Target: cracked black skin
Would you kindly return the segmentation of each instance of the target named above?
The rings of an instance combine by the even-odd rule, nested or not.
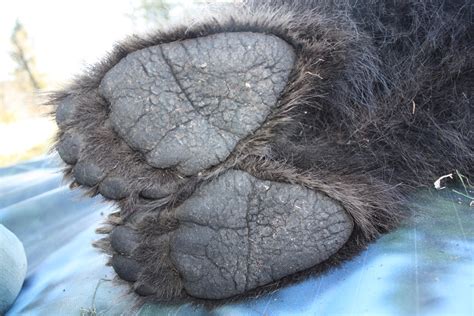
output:
[[[147,245],[154,250],[168,247],[168,251],[160,255],[167,256],[179,273],[180,282],[189,296],[206,299],[221,299],[234,296],[255,288],[275,281],[289,274],[312,267],[315,262],[321,262],[337,251],[347,240],[351,234],[353,226],[352,220],[338,203],[325,196],[297,185],[260,180],[242,171],[230,170],[211,182],[198,188],[193,195],[173,211],[173,217],[180,223],[177,229],[166,232],[154,240],[155,245]],[[112,264],[119,276],[142,287],[153,288],[153,284],[149,284],[144,280],[140,280],[140,273],[144,268],[140,262],[134,260],[134,252],[141,252],[139,244],[141,239],[138,232],[123,226],[118,226],[111,234],[112,247],[118,252],[112,257]],[[170,271],[160,271],[166,274]]]
[[[105,75],[99,89],[101,95],[111,102],[111,121],[115,130],[131,147],[143,153],[150,165],[161,169],[173,167],[185,175],[191,175],[224,161],[240,139],[246,137],[260,126],[274,107],[294,62],[293,50],[287,43],[275,37],[251,33],[223,33],[211,36],[156,46],[134,52],[125,58]]]
[[[107,224],[98,230],[107,236],[95,244],[108,254],[116,275],[146,301],[195,302],[213,305],[260,294],[321,272],[354,256],[377,236],[398,226],[406,211],[407,194],[414,188],[431,184],[431,180],[456,168],[468,177],[473,175],[474,149],[472,90],[472,17],[466,13],[474,6],[463,0],[443,1],[365,3],[349,0],[336,3],[322,1],[274,1],[264,3],[250,1],[237,8],[221,9],[218,16],[148,38],[122,43],[109,58],[52,98],[59,128],[57,151],[68,166],[64,173],[78,186],[116,202],[121,211],[110,215]]]
[[[342,207],[327,197],[296,185],[259,180],[244,172],[231,170],[208,184],[199,188],[194,194],[176,209],[176,217],[180,223],[179,228],[172,233],[170,244],[170,256],[182,278],[186,292],[193,296],[208,299],[218,299],[233,296],[280,279],[289,274],[307,269],[324,260],[337,251],[348,239],[352,231],[352,221]]]

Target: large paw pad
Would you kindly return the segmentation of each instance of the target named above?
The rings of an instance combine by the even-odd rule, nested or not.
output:
[[[199,187],[192,196],[172,212],[179,224],[176,230],[163,233],[170,238],[159,237],[162,241],[170,243],[165,247],[159,243],[161,249],[168,249],[167,259],[173,266],[167,269],[175,269],[186,294],[196,298],[209,299],[220,299],[234,296],[273,282],[292,274],[312,267],[323,261],[336,252],[345,244],[352,232],[353,224],[351,219],[337,202],[323,195],[297,185],[260,180],[245,172],[230,170],[213,181]],[[136,270],[142,263],[133,260],[129,262],[125,259],[112,261],[112,265],[123,279],[142,282],[147,279],[150,287],[162,288],[168,286],[154,281],[148,274],[141,274]],[[126,237],[132,234],[119,226],[112,233],[111,244],[118,253],[131,253],[124,250],[133,238]],[[139,237],[146,241],[146,235]],[[156,262],[157,268],[162,263]],[[151,252],[159,252],[157,248]],[[148,240],[148,245],[153,243]]]
[[[111,120],[114,128],[127,143],[144,154],[148,163],[157,168],[176,167],[178,171],[188,175],[193,174],[223,161],[232,151],[238,141],[255,130],[261,125],[277,102],[277,98],[284,87],[289,73],[293,65],[291,50],[285,42],[275,37],[252,33],[222,33],[211,36],[154,46],[130,54],[105,75],[100,87],[100,92],[111,104]]]

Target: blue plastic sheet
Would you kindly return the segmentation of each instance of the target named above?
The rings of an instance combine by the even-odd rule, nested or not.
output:
[[[414,192],[412,208],[417,215],[407,220],[403,227],[384,236],[354,259],[327,273],[298,284],[255,299],[218,308],[211,313],[217,315],[440,315],[474,315],[474,209],[456,203],[449,197],[440,197],[434,191]],[[61,181],[57,158],[47,157],[8,168],[0,169],[0,222],[19,237],[24,245],[28,260],[28,272],[23,288],[8,315],[129,315],[134,309],[135,302],[125,287],[119,286],[112,281],[114,274],[110,267],[105,266],[106,257],[91,246],[91,242],[99,238],[94,231],[113,208],[99,198],[90,199],[82,196],[80,191],[70,191]],[[139,310],[139,315],[207,315],[209,311],[187,305],[174,306],[146,305]]]

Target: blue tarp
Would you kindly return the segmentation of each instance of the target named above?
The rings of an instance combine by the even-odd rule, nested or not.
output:
[[[354,259],[323,275],[315,277],[304,282],[246,302],[221,307],[213,311],[213,315],[456,315],[474,315],[474,209],[458,203],[448,196],[442,198],[432,191],[414,192],[412,207],[416,215],[406,221],[402,228],[384,236]],[[53,156],[39,159],[0,170],[0,223],[17,235],[24,245],[28,260],[27,277],[19,296],[7,315],[128,315],[133,309],[135,302],[125,287],[118,286],[112,281],[114,274],[110,267],[105,266],[106,257],[91,246],[91,242],[99,238],[94,231],[113,208],[98,197],[91,199],[82,196],[80,191],[71,191],[62,183],[58,159]],[[208,311],[187,305],[175,306],[146,305],[139,311],[139,315],[206,315]]]

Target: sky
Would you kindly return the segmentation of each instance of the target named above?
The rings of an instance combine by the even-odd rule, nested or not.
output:
[[[50,80],[57,81],[70,79],[87,65],[100,59],[112,47],[113,43],[132,33],[139,31],[129,16],[133,11],[134,4],[133,0],[8,0],[0,0],[0,82],[12,78],[12,73],[15,65],[8,54],[11,50],[10,38],[16,19],[20,20],[28,32],[36,58],[39,72],[45,73]],[[180,8],[176,8],[170,14],[176,16],[180,14]],[[178,0],[176,1],[185,5],[193,0]]]

